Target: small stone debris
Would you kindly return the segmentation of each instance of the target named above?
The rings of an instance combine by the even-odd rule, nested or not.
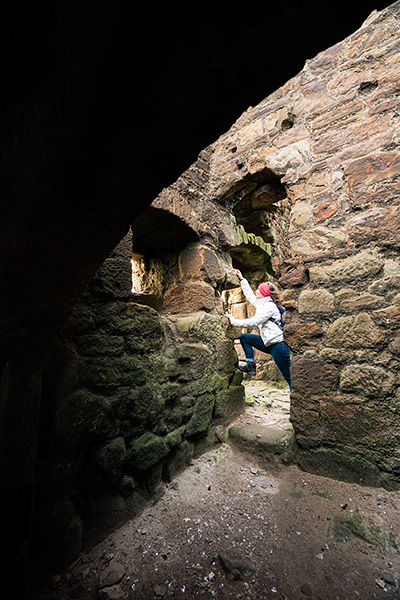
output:
[[[128,593],[122,590],[122,588],[118,585],[112,585],[114,586],[107,587],[100,590],[98,594],[99,596],[99,600],[128,600]]]
[[[387,589],[386,586],[385,582],[381,579],[376,579],[375,582],[377,587],[378,587],[385,590]]]
[[[166,593],[166,591],[164,587],[158,584],[154,586],[153,590],[155,594],[159,597],[164,597]]]
[[[119,583],[125,575],[125,571],[124,567],[115,560],[111,560],[111,561],[108,565],[103,571],[100,576],[99,585],[100,589],[105,587],[112,586]]]
[[[248,560],[244,561],[241,556],[230,551],[226,551],[218,555],[219,561],[229,580],[235,581],[248,579],[255,575],[256,569],[254,565]]]
[[[305,595],[311,597],[312,595],[312,590],[310,585],[306,583],[300,587],[301,592]]]
[[[382,573],[381,577],[381,581],[382,580],[390,585],[396,585],[399,583],[399,579],[400,579],[399,575],[392,573],[386,570]]]

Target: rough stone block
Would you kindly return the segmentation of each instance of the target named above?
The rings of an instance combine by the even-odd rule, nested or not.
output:
[[[150,432],[146,432],[146,433],[132,441],[128,447],[127,457],[131,468],[141,471],[146,471],[155,465],[164,457],[169,453],[169,447],[165,440],[158,436]]]
[[[164,307],[171,312],[195,312],[202,310],[211,311],[215,305],[215,292],[212,286],[204,282],[197,281],[191,283],[183,284],[179,284],[167,290],[164,297]]]
[[[389,345],[388,348],[390,352],[398,356],[400,356],[400,337],[396,337]]]
[[[327,313],[331,313],[335,307],[335,302],[334,295],[326,290],[322,289],[320,290],[305,290],[300,294],[298,302],[298,310],[300,314]]]
[[[290,217],[290,223],[289,232],[296,231],[300,228],[311,222],[312,212],[311,207],[309,201],[301,200],[297,201],[293,207]]]
[[[371,308],[376,308],[377,306],[381,306],[384,301],[384,297],[372,294],[366,293],[356,295],[352,289],[351,291],[351,295],[339,301],[339,306],[344,309],[349,311],[353,311],[366,309]]]
[[[121,356],[107,356],[89,357],[81,361],[80,368],[80,378],[82,385],[102,393],[108,393],[120,388],[121,386],[142,385],[146,382],[147,370],[139,357],[123,355]]]
[[[296,439],[299,445],[303,448],[312,448],[320,445],[322,440],[322,433],[319,412],[313,408],[309,409],[303,407],[297,406],[292,403],[291,414],[291,422],[294,428],[296,435]]]
[[[86,390],[80,390],[68,396],[61,403],[56,412],[56,422],[55,433],[59,441],[60,447],[67,449],[73,455],[87,445],[88,440],[117,437],[118,433],[118,424],[115,415],[108,403],[102,398],[91,393]]]
[[[308,323],[300,322],[292,322],[284,325],[284,340],[289,346],[293,352],[298,352],[305,348],[304,346],[316,344],[316,339],[324,335],[322,330],[314,320],[313,322]]]
[[[227,423],[243,411],[245,404],[245,388],[241,385],[230,388],[226,390],[222,390],[217,394],[215,402],[214,417],[218,422],[222,421]]]
[[[178,335],[186,338],[190,338],[194,340],[203,341],[209,343],[214,343],[221,339],[225,339],[225,333],[224,322],[226,327],[228,327],[227,318],[220,315],[209,314],[201,311],[192,314],[178,315],[174,318],[173,326],[174,326]]]
[[[121,473],[126,454],[125,440],[121,437],[117,437],[93,450],[90,454],[90,461],[91,467],[89,475],[88,473],[89,478],[94,478],[100,483],[103,488],[111,485],[117,481]]]
[[[282,428],[276,425],[263,425],[253,424],[239,427],[230,427],[228,432],[230,441],[242,450],[249,451],[250,448],[264,461],[277,464],[281,462],[286,464],[290,462],[294,455],[295,438],[292,427],[288,427]]]
[[[371,200],[376,200],[377,190],[377,185],[387,183],[383,193],[387,194],[394,182],[400,173],[400,155],[396,152],[381,152],[381,153],[359,159],[352,162],[346,166],[344,171],[348,184],[350,192],[355,192],[353,199],[354,203],[358,204],[367,202]]]
[[[216,357],[215,355],[208,346],[202,343],[182,343],[176,346],[176,351],[179,364],[177,373],[181,381],[189,381],[193,379],[196,380],[210,373],[216,368]]]
[[[370,461],[366,460],[365,456],[360,452],[345,450],[335,447],[326,448],[322,447],[309,450],[297,453],[296,459],[300,467],[307,471],[345,481],[361,483],[365,485],[378,486],[382,485],[382,479],[377,466]]]
[[[312,258],[314,254],[320,259],[322,253],[325,258],[333,258],[332,251],[345,247],[349,236],[346,230],[325,227],[320,225],[307,230],[302,233],[292,233],[289,235],[290,245],[293,251],[300,255]]]
[[[181,277],[188,280],[192,279],[199,280],[206,279],[212,283],[222,282],[225,278],[226,273],[224,265],[214,250],[205,246],[193,246],[184,250],[179,257],[179,268]]]
[[[165,406],[165,399],[163,396],[163,388],[157,381],[151,380],[139,387],[134,387],[128,392],[124,398],[124,405],[123,410],[135,424],[144,424],[152,423],[162,412]]]
[[[381,398],[386,396],[392,392],[395,386],[396,378],[393,373],[381,367],[363,364],[351,364],[344,368],[340,375],[340,389],[345,392],[349,392],[373,398]]]
[[[368,289],[371,294],[387,294],[393,290],[400,290],[400,274],[396,274],[380,279],[376,280],[370,285]]]
[[[391,240],[392,244],[399,245],[400,229],[400,206],[393,205],[385,206],[375,204],[374,206],[356,214],[356,216],[348,218],[346,225],[349,235],[350,240],[358,246],[368,245],[373,242],[382,243],[382,239],[386,239]]]
[[[192,460],[194,452],[194,444],[185,439],[184,441],[174,448],[171,452],[163,469],[163,477],[164,481],[171,482],[177,474],[179,474],[185,467],[189,466]]]
[[[373,312],[373,316],[375,321],[381,326],[386,328],[395,329],[399,328],[400,324],[400,306],[395,305],[393,306],[389,306]]]
[[[124,340],[123,336],[119,336],[104,334],[92,334],[79,337],[78,342],[80,352],[85,356],[111,356],[122,355],[124,348]]]
[[[223,372],[226,373],[232,372],[236,367],[238,359],[237,353],[234,345],[231,340],[226,340],[220,342],[217,347],[217,368]]]
[[[350,350],[343,350],[343,348],[333,348],[325,347],[320,351],[319,356],[324,360],[335,363],[340,364],[351,361],[355,355],[354,351]]]
[[[233,304],[231,308],[231,312],[233,316],[237,319],[246,319],[247,317],[247,304],[243,302],[244,303]]]
[[[315,223],[319,223],[324,221],[330,218],[337,212],[338,208],[338,201],[337,197],[332,193],[328,193],[313,198],[313,219]]]
[[[366,312],[344,317],[340,317],[333,322],[329,327],[326,333],[326,345],[334,347],[359,348],[373,348],[380,345],[384,341],[385,335],[374,323],[373,318]]]
[[[132,286],[132,280],[131,265],[130,261],[123,258],[108,258],[103,264],[90,283],[90,288],[97,294],[118,298],[124,298],[129,296]]]
[[[228,304],[232,304],[243,303],[245,300],[241,287],[236,287],[225,292],[226,296],[226,303]]]
[[[338,372],[335,367],[323,361],[318,359],[301,358],[292,360],[291,369],[292,385],[296,392],[306,395],[320,395],[333,390],[337,387],[338,379]]]
[[[343,259],[338,260],[330,265],[318,266],[309,267],[310,282],[317,284],[333,284],[347,282],[349,281],[354,282],[358,280],[376,276],[384,265],[382,259],[367,251],[363,251],[356,255]]]
[[[214,407],[214,394],[205,394],[199,397],[195,407],[191,418],[186,427],[186,436],[193,437],[205,432],[210,424]]]
[[[291,287],[303,285],[308,282],[306,271],[305,269],[298,269],[288,273],[284,275],[279,278],[279,283],[282,287],[286,288],[287,287]]]

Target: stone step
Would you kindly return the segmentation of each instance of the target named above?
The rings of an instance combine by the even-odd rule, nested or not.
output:
[[[289,424],[282,427],[275,424],[250,424],[242,426],[233,426],[228,429],[228,442],[234,447],[238,449],[255,455],[265,462],[272,463],[276,465],[280,463],[288,464],[294,459],[296,442],[293,427]]]

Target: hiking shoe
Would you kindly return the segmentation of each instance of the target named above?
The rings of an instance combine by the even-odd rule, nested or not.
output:
[[[256,375],[256,366],[255,362],[247,362],[247,360],[245,364],[241,366],[241,365],[238,366],[239,370],[244,373],[248,373],[250,375]]]

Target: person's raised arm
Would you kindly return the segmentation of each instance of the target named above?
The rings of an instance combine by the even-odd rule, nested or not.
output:
[[[236,269],[234,270],[236,275],[240,281],[243,279],[243,276],[240,270],[238,269]]]
[[[243,276],[240,270],[236,269],[235,268],[235,273],[239,280],[241,285],[242,290],[247,300],[254,306],[256,306],[256,297],[249,284],[247,280]]]

